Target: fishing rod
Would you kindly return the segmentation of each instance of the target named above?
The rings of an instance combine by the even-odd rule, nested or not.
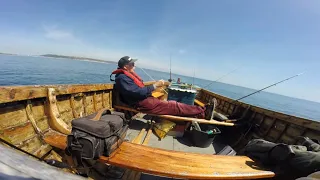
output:
[[[157,81],[149,75],[144,69],[138,66],[147,76],[150,76],[148,77],[154,81]],[[168,93],[165,89],[161,87],[162,91],[163,90],[167,95]]]
[[[230,74],[239,69],[241,68],[239,67],[235,69],[234,69],[231,71],[221,76],[214,81],[210,83],[204,87],[202,88],[205,88],[209,86],[215,82],[217,82]]]
[[[285,79],[273,84],[261,89],[247,95],[240,98],[234,101],[238,101],[245,98],[257,93],[269,88],[276,85],[288,80],[289,80],[298,76],[302,75],[304,73],[300,73],[298,74]]]
[[[167,81],[172,82],[172,79],[171,74],[172,76],[171,71],[171,53],[170,56],[170,79]]]

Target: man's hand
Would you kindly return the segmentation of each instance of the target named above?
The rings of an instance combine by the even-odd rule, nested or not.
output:
[[[161,79],[162,80],[160,80],[153,84],[155,88],[160,87],[165,85],[165,81]]]

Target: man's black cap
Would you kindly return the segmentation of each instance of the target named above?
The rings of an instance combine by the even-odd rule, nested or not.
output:
[[[122,68],[126,65],[130,63],[132,63],[138,60],[139,59],[132,59],[132,58],[128,56],[125,56],[121,58],[118,62],[118,67],[121,68]]]

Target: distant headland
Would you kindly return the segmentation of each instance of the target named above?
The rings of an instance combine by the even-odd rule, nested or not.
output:
[[[96,62],[107,63],[117,63],[114,61],[110,61],[98,59],[84,57],[70,56],[61,55],[51,54],[46,54],[42,55],[39,55],[44,57],[59,58],[73,59],[78,60],[84,60]]]
[[[104,63],[116,63],[118,62],[105,60],[90,58],[85,57],[71,56],[62,55],[52,54],[36,55],[24,55],[18,54],[6,53],[0,52],[0,56],[1,54],[3,55],[7,55],[26,56],[41,57],[58,58],[72,59],[77,60],[88,61]]]

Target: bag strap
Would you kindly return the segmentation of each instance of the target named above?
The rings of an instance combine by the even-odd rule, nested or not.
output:
[[[124,117],[120,116],[122,115],[116,114],[113,112],[108,108],[104,108],[100,110],[99,110],[95,117],[90,120],[92,120],[96,121],[100,120],[101,116],[105,113],[113,115],[117,115],[118,116],[122,119],[123,119],[124,122],[128,123],[128,120]]]
[[[103,115],[105,111],[110,111],[110,109],[108,108],[102,108],[104,109],[99,110],[95,117],[90,120],[92,120],[96,121],[100,120],[101,116]]]

